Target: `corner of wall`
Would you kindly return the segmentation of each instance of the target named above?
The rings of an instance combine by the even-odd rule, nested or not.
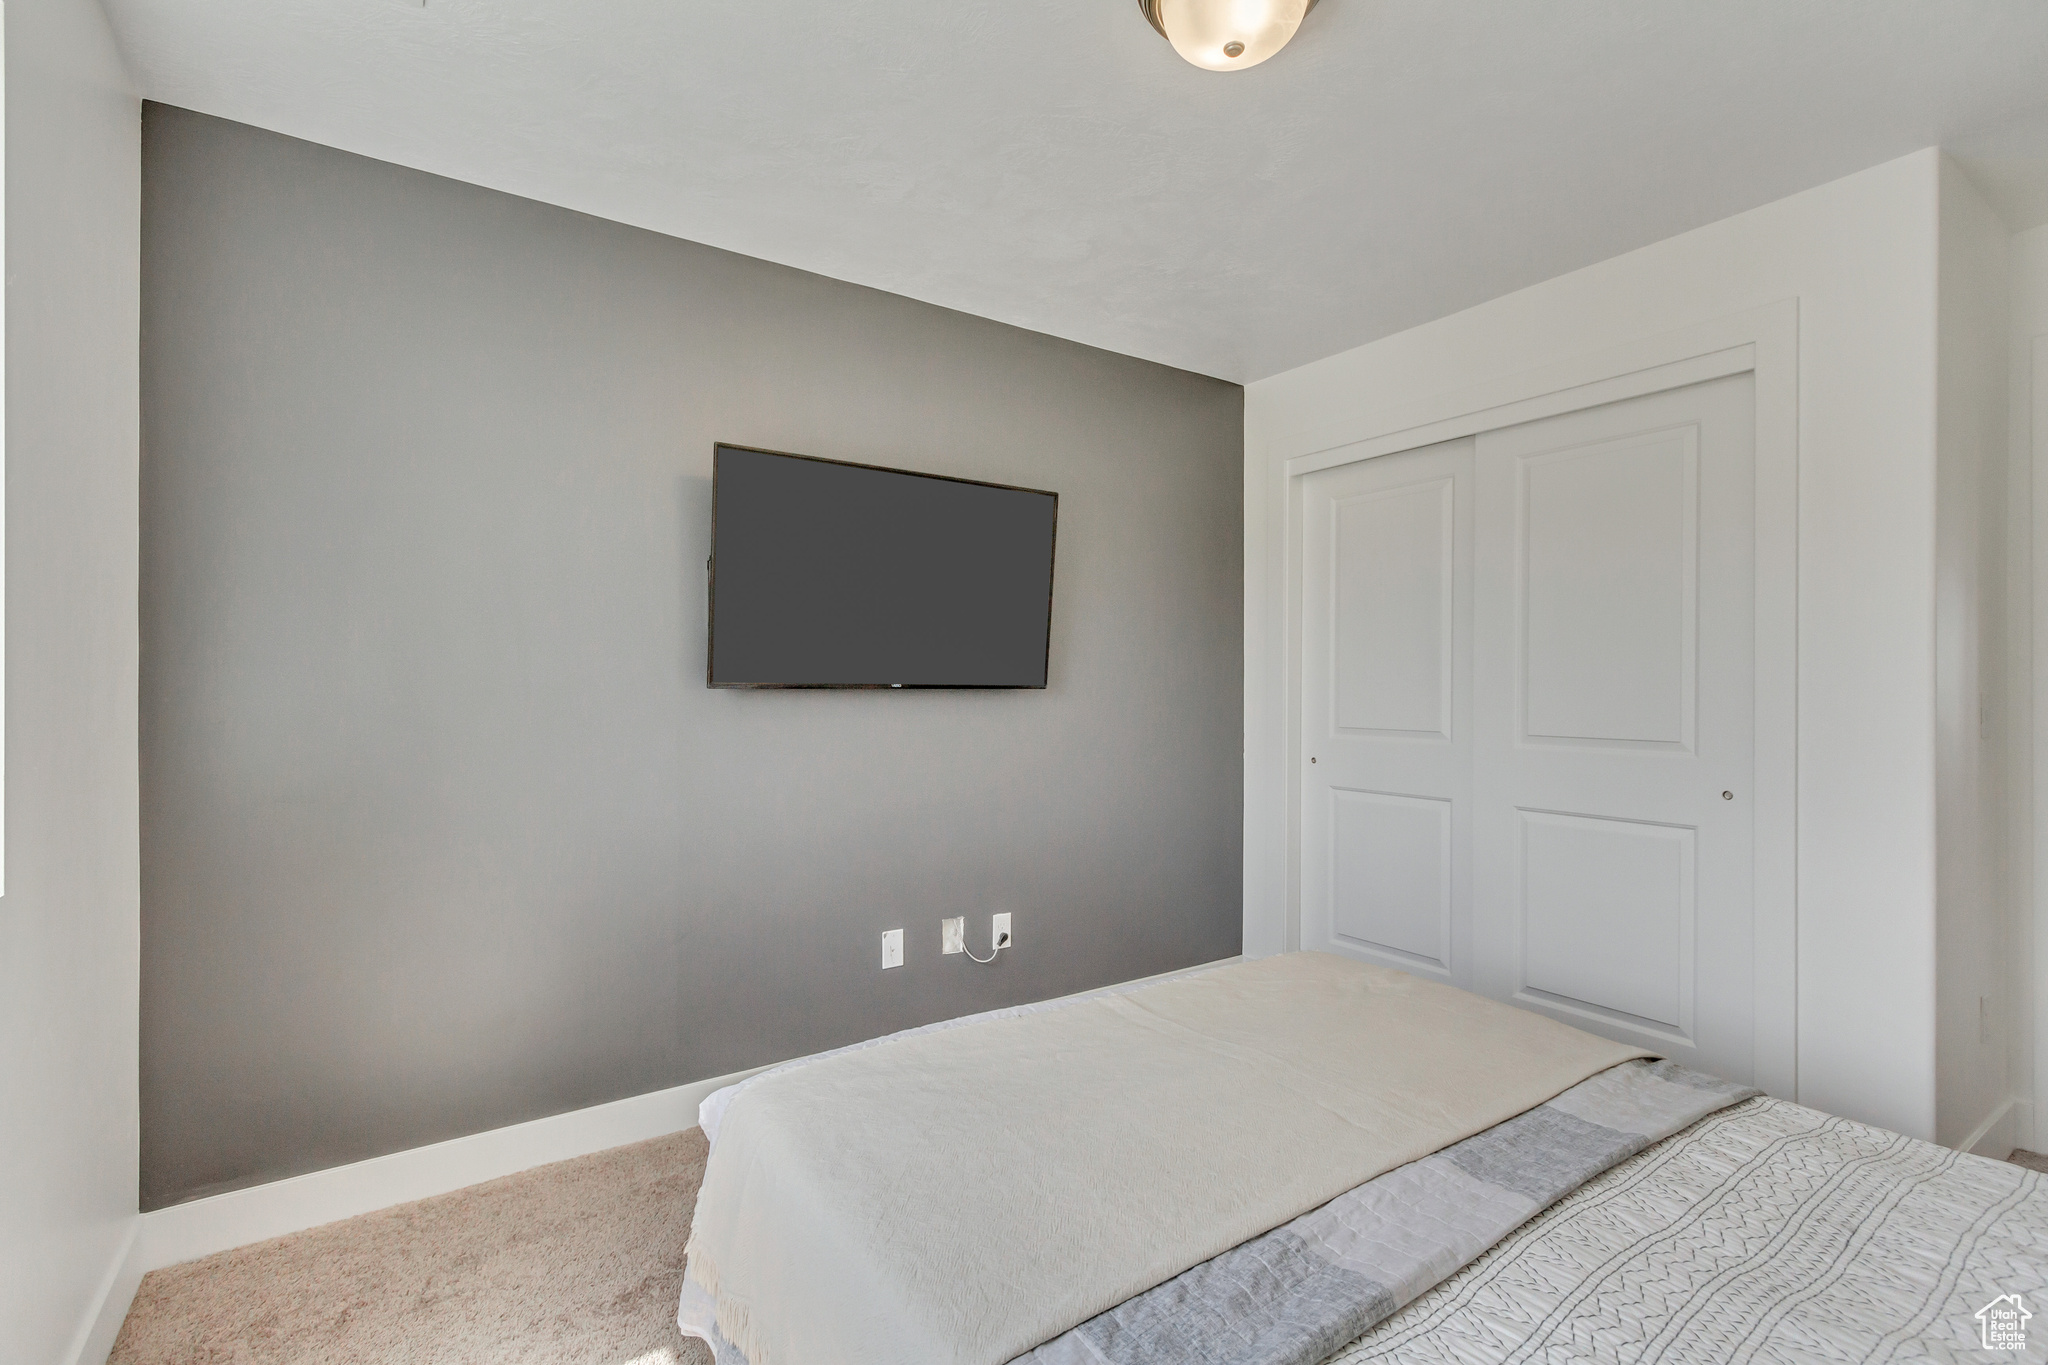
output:
[[[137,1253],[143,1221],[141,1214],[129,1219],[127,1229],[94,1297],[77,1329],[71,1348],[61,1361],[61,1365],[104,1365],[117,1339],[146,1270]]]
[[[2010,859],[2010,714],[2007,660],[2010,526],[2006,515],[2011,472],[2007,436],[2008,231],[1973,182],[1945,155],[1939,161],[1936,362],[1936,676],[1937,892],[1936,897],[1937,1139],[1953,1146],[1973,1146],[2011,1109],[2013,1020],[2019,1012],[2008,966],[2015,925]]]
[[[0,1036],[35,1044],[8,1048],[0,1072],[0,1312],[9,1360],[89,1360],[111,1303],[122,1311],[121,1270],[137,1227],[139,848],[137,789],[137,589],[140,105],[133,80],[98,0],[11,0],[5,6],[6,469],[7,851],[5,898],[0,900]]]
[[[2013,729],[2010,738],[2012,791],[2011,866],[2015,921],[2010,979],[2015,1009],[2014,1091],[2025,1100],[2015,1140],[2033,1150],[2048,1141],[2041,1104],[2048,1098],[2048,1048],[2048,1010],[2042,1006],[2043,983],[2048,983],[2048,899],[2037,871],[2048,857],[2048,790],[2048,763],[2043,763],[2039,745],[2048,738],[2048,654],[2037,642],[2048,637],[2040,614],[2048,607],[2048,558],[2035,550],[2048,536],[2048,225],[2015,235],[2009,246],[2008,441],[2012,497],[2009,518],[2016,526],[2011,568],[2013,643],[2008,669]]]

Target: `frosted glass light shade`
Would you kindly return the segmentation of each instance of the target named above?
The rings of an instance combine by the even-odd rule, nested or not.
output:
[[[1265,61],[1287,45],[1315,0],[1141,0],[1149,16],[1183,59],[1209,70],[1228,71],[1245,69]]]

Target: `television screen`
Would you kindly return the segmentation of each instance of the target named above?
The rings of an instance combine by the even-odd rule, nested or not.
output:
[[[714,454],[714,514],[708,678],[711,687],[1040,688],[1046,686],[1057,495],[1048,492],[719,444]]]

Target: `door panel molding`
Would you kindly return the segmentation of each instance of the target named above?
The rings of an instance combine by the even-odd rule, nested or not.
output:
[[[1515,473],[1517,678],[1514,706],[1517,744],[1691,752],[1696,745],[1698,570],[1698,430],[1696,424],[1518,456]],[[1627,509],[1642,540],[1641,559],[1674,550],[1675,648],[1662,662],[1640,657],[1654,649],[1659,626],[1653,601],[1642,601],[1644,587],[1655,587],[1655,565],[1569,562],[1597,537],[1586,535],[1617,508],[1572,506],[1574,492],[1582,505],[1602,492],[1583,477],[1596,462],[1638,477],[1663,475],[1663,493],[1675,496],[1675,507]],[[1614,679],[1633,671],[1652,699],[1659,681],[1670,689],[1661,716],[1635,715],[1616,722],[1610,711],[1635,699],[1613,695]],[[1618,632],[1586,629],[1588,606],[1633,619],[1619,641],[1608,638]],[[1677,455],[1676,467],[1645,468],[1644,451]],[[1541,490],[1536,483],[1578,474],[1581,486]],[[1677,526],[1659,527],[1642,514],[1653,510],[1671,513]],[[1612,657],[1616,644],[1633,649],[1635,660]],[[1608,719],[1591,714],[1605,703]],[[1623,728],[1636,733],[1592,733]]]
[[[1331,936],[1407,969],[1449,980],[1453,976],[1452,925],[1454,889],[1453,798],[1346,788],[1331,789],[1333,833],[1347,824],[1344,812],[1349,807],[1352,839],[1331,838],[1334,923]]]
[[[1455,621],[1454,479],[1442,476],[1332,499],[1330,537],[1336,560],[1336,590],[1332,597],[1331,728],[1340,732],[1451,741],[1452,733]],[[1414,574],[1425,567],[1436,574],[1435,590],[1421,605],[1426,610],[1402,612],[1403,598],[1377,589],[1376,584],[1389,575]],[[1389,671],[1398,687],[1403,665],[1418,674],[1425,667],[1433,674],[1434,686],[1399,688],[1406,697],[1361,686],[1366,663],[1391,658],[1396,666]],[[1413,517],[1403,525],[1401,503],[1416,503],[1431,497],[1427,518]],[[1434,533],[1434,547],[1414,543],[1418,529]],[[1363,610],[1370,617],[1356,633],[1347,627]]]
[[[1694,1010],[1697,980],[1697,831],[1696,827],[1565,811],[1517,808],[1516,1000],[1641,1034],[1645,1044],[1695,1044]],[[1573,873],[1562,886],[1556,873],[1546,874],[1542,845],[1548,839],[1605,840],[1622,855],[1604,862],[1604,885]],[[1664,881],[1665,923],[1646,925],[1617,905],[1630,873],[1639,884],[1646,872]],[[1639,908],[1644,898],[1631,894],[1630,906]]]

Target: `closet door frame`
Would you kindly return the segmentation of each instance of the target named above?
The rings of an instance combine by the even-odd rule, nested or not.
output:
[[[1756,429],[1755,527],[1754,1084],[1777,1097],[1797,1099],[1797,969],[1798,301],[1784,301],[1395,408],[1363,424],[1371,429],[1248,474],[1247,495],[1284,512],[1279,553],[1266,562],[1284,565],[1283,675],[1278,698],[1247,677],[1246,953],[1300,947],[1302,672],[1301,593],[1303,477],[1321,470],[1741,373],[1753,373]],[[1259,809],[1253,802],[1255,751],[1276,728],[1284,728],[1285,812]],[[1247,641],[1271,637],[1270,597],[1247,593]],[[1259,661],[1248,648],[1248,675]]]

